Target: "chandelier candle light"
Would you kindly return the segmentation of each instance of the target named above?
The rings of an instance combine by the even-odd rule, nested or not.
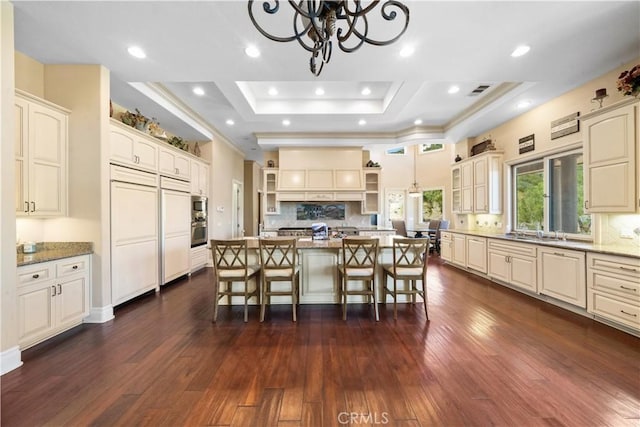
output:
[[[389,45],[399,39],[406,30],[409,22],[409,9],[398,0],[388,0],[383,3],[380,9],[381,17],[387,21],[393,21],[400,16],[404,18],[404,25],[397,35],[386,41],[376,40],[369,37],[369,22],[367,14],[377,6],[380,0],[374,0],[364,6],[360,0],[343,0],[337,1],[315,0],[287,1],[293,13],[293,35],[288,35],[283,37],[270,34],[256,21],[253,10],[254,0],[248,0],[248,11],[251,21],[261,34],[274,41],[281,42],[289,42],[295,40],[306,50],[311,52],[310,69],[315,76],[319,76],[325,63],[329,62],[332,52],[332,38],[335,34],[338,46],[343,51],[349,53],[358,50],[365,42],[377,46]],[[280,0],[262,2],[262,10],[269,15],[275,15],[280,9]]]

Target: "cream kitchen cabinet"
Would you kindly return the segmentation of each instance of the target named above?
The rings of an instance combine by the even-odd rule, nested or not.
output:
[[[595,253],[587,253],[587,311],[609,321],[640,331],[640,259],[636,258],[617,256]]]
[[[306,190],[306,170],[280,170],[278,175],[277,186],[277,191],[298,190]]]
[[[481,213],[498,214],[502,212],[502,153],[493,151],[480,154],[472,158],[456,163],[451,170],[452,192],[452,211],[458,213]]]
[[[538,290],[540,294],[547,295],[557,299],[586,309],[585,253],[581,251],[553,248],[540,246],[538,249]]]
[[[466,239],[465,234],[451,233],[451,262],[464,268],[465,268],[467,263],[466,256]]]
[[[131,127],[112,119],[110,123],[110,137],[109,141],[110,153],[110,162],[113,164],[118,164],[154,173],[158,171],[158,159],[159,145],[153,138]]]
[[[441,231],[440,257],[446,261],[451,262],[453,258],[453,234],[449,232]]]
[[[190,170],[191,194],[195,195],[208,196],[209,192],[209,165],[201,161],[195,159],[191,159]]]
[[[466,267],[473,270],[486,274],[487,272],[487,239],[482,237],[470,236],[466,236],[465,240],[466,260]]]
[[[638,130],[640,103],[636,100],[627,100],[601,109],[586,115],[581,119],[582,125],[584,152],[584,202],[586,212],[593,213],[636,212],[640,206],[638,191],[637,151],[640,144],[640,134]]]
[[[362,191],[364,190],[362,169],[280,169],[277,191],[293,191],[302,190],[314,192],[317,191]]]
[[[489,239],[487,248],[488,274],[491,278],[499,280],[532,292],[537,292],[537,249],[536,245],[530,244],[518,244],[496,239]]]
[[[27,348],[82,323],[84,318],[89,314],[90,295],[91,255],[83,255],[64,259],[19,267],[17,271],[18,331],[18,341],[21,349]]]
[[[68,121],[69,111],[44,100],[38,98],[21,91],[16,91],[15,107],[15,194],[16,216],[31,216],[46,217],[65,216],[67,211],[67,165]]]
[[[208,259],[208,254],[210,250],[207,247],[207,245],[199,245],[201,246],[194,247],[190,249],[190,269],[191,273],[192,273],[203,268],[207,265]]]
[[[277,192],[278,186],[278,169],[270,168],[265,168],[263,171],[263,192],[264,215],[275,215],[280,213],[280,204],[278,199],[279,193]]]
[[[165,284],[190,272],[191,219],[191,197],[189,191],[189,184],[183,181],[161,177],[161,209],[162,279],[161,284]]]
[[[191,179],[190,165],[191,165],[189,157],[179,152],[180,150],[176,148],[166,147],[160,147],[159,151],[158,170],[161,175],[188,181]]]
[[[364,198],[361,204],[361,214],[376,214],[380,212],[380,204],[381,184],[380,169],[372,169],[366,168],[364,171],[364,183],[365,187],[364,194]]]
[[[333,171],[334,179],[334,187],[336,191],[352,191],[357,190],[362,191],[365,189],[363,183],[363,174],[362,169],[336,169]]]
[[[148,291],[159,288],[159,199],[157,175],[112,165],[111,170],[111,288],[112,305],[117,305]]]

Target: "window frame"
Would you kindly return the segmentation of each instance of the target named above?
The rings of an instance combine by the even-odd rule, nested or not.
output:
[[[418,153],[421,155],[426,154],[437,153],[442,151],[446,148],[445,147],[443,143],[420,143],[418,149]],[[430,146],[433,145],[440,145],[441,147],[431,150],[423,151],[423,147],[428,145]]]
[[[385,155],[396,156],[403,156],[408,154],[408,151],[406,146],[400,146],[402,147],[397,147],[389,148],[385,150]],[[397,150],[399,151],[394,151]]]
[[[444,186],[434,186],[436,187],[421,188],[421,193],[424,193],[426,191],[432,191],[437,190],[441,191],[442,195],[442,220],[446,220],[446,208],[445,210],[446,202],[446,190]],[[417,199],[420,201],[417,203],[415,208],[416,210],[416,216],[418,219],[417,224],[424,226],[428,224],[427,223],[422,216],[422,210],[423,196]]]
[[[550,181],[550,164],[552,160],[570,155],[579,154],[583,155],[583,175],[586,171],[584,161],[584,150],[580,147],[566,147],[562,150],[555,150],[551,152],[541,153],[537,156],[531,156],[518,162],[514,162],[509,165],[509,213],[511,217],[510,230],[529,235],[535,236],[535,230],[523,230],[518,228],[517,218],[516,171],[517,167],[541,161],[543,162],[543,228],[545,235],[553,235],[554,231],[550,229]],[[591,225],[590,234],[580,234],[563,232],[564,235],[573,240],[593,241],[594,237],[594,221],[593,214],[590,214],[591,218]]]

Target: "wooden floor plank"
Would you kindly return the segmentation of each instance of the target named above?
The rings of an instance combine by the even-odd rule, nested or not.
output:
[[[424,426],[575,426],[582,425],[639,426],[640,417],[640,339],[441,263],[437,257],[431,257],[428,273],[430,321],[426,321],[420,304],[399,306],[398,320],[393,319],[391,304],[380,305],[380,322],[373,321],[369,306],[352,304],[344,322],[338,305],[300,305],[298,323],[291,322],[289,305],[271,307],[266,322],[257,322],[258,307],[251,307],[249,323],[244,323],[242,306],[222,306],[217,323],[212,323],[212,275],[211,268],[116,308],[115,319],[103,324],[84,324],[21,353],[25,365],[1,377],[1,426],[74,426],[97,425],[184,426],[224,425],[341,426],[340,414],[358,417],[359,425],[371,425],[387,416],[389,425]]]

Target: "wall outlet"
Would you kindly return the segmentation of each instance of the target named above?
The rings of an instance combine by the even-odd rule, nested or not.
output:
[[[623,228],[620,232],[620,238],[626,238],[631,239],[635,236],[633,236],[633,232],[631,229],[627,228]]]

